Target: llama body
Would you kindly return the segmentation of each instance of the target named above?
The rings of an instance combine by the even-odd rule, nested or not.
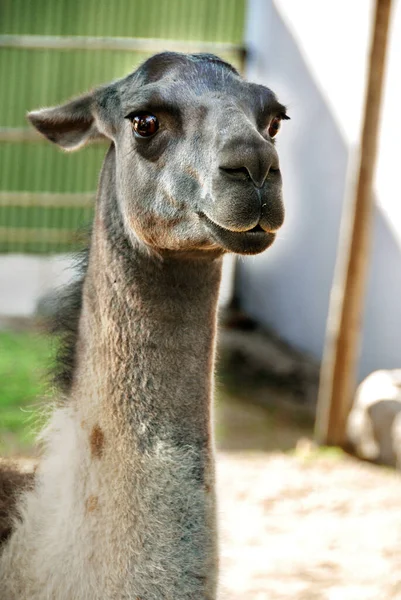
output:
[[[102,170],[88,264],[80,294],[79,318],[68,381],[64,383],[65,401],[56,408],[45,435],[46,450],[38,470],[34,489],[22,495],[19,507],[20,519],[0,555],[1,596],[10,600],[96,600],[215,600],[218,568],[211,405],[217,302],[223,252],[228,251],[255,253],[270,245],[283,218],[279,179],[266,183],[272,161],[278,163],[272,143],[251,129],[240,157],[235,154],[232,138],[219,153],[218,165],[227,181],[212,182],[202,164],[202,140],[198,137],[198,151],[191,145],[196,160],[190,161],[175,135],[174,111],[165,109],[167,125],[157,143],[131,139],[123,119],[131,101],[123,95],[132,83],[130,76],[96,99],[85,97],[62,108],[62,114],[33,113],[32,121],[47,137],[69,148],[102,133],[113,140]],[[214,58],[162,55],[148,61],[147,79],[136,88],[137,97],[167,76],[166,85],[156,91],[165,91],[183,65],[200,79],[194,90],[204,89],[203,108],[215,100],[218,85],[231,76],[236,86],[248,86],[226,65]],[[234,208],[226,217],[214,188],[231,187]],[[125,134],[104,116],[126,101],[127,107],[119,113]],[[136,150],[140,156],[133,173],[120,165]],[[261,199],[255,209],[253,187],[259,188],[255,197],[265,194],[271,204],[264,214]],[[173,173],[162,144],[171,143],[171,156],[178,159]],[[239,108],[233,105],[231,89],[229,108],[238,114]],[[185,204],[188,195],[196,199],[193,207]],[[152,189],[152,168],[159,187]],[[250,156],[244,168],[244,147]]]

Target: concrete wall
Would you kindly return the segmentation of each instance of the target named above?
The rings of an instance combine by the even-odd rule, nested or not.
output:
[[[245,309],[254,317],[276,330],[284,339],[320,359],[322,355],[330,293],[336,257],[343,198],[346,187],[348,158],[356,143],[360,129],[373,3],[369,0],[302,0],[249,0],[247,38],[251,51],[248,66],[248,77],[273,89],[287,107],[292,120],[284,124],[278,142],[284,181],[284,196],[287,212],[286,222],[274,246],[264,255],[238,261],[237,293]],[[390,55],[376,184],[377,205],[375,218],[374,239],[364,322],[360,378],[376,368],[392,368],[401,365],[401,186],[399,179],[401,152],[401,88],[399,74],[401,62],[401,4],[398,0],[393,14]]]

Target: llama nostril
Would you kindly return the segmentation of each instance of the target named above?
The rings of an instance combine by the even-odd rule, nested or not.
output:
[[[251,181],[251,176],[247,168],[246,167],[232,168],[224,167],[220,167],[220,170],[231,178],[236,180],[245,181]]]

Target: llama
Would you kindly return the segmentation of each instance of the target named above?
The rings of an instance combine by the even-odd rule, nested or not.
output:
[[[14,529],[3,544],[0,560],[1,597],[8,600],[215,600],[217,592],[218,565],[214,461],[211,406],[218,292],[223,253],[256,254],[271,246],[284,217],[278,156],[273,140],[287,112],[268,88],[244,81],[233,67],[213,55],[164,53],[152,57],[131,75],[57,107],[31,112],[28,119],[46,138],[69,151],[99,137],[108,138],[110,145],[101,171],[89,253],[81,282],[73,288],[69,304],[63,302],[61,318],[68,327],[58,377],[61,398],[44,433],[45,448],[32,489],[23,492],[15,508]]]

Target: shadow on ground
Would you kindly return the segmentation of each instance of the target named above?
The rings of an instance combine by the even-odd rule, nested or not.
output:
[[[279,451],[287,451],[295,448],[300,440],[312,436],[312,423],[301,419],[298,421],[284,410],[277,408],[270,408],[257,404],[250,393],[248,401],[242,396],[236,396],[226,385],[220,384],[216,393],[216,410],[215,414],[217,447],[221,450],[228,451],[262,451],[266,452]],[[273,395],[273,390],[266,389],[264,393]],[[263,393],[259,389],[259,394]]]

